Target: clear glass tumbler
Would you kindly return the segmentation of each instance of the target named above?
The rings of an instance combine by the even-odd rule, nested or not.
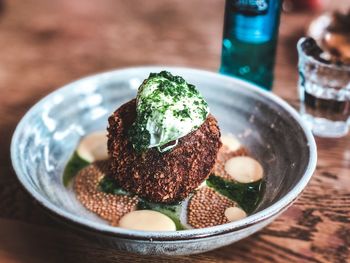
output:
[[[340,137],[344,136],[348,133],[350,124],[350,65],[335,64],[322,58],[322,51],[317,45],[315,41],[311,38],[303,38],[298,41],[297,47],[299,58],[298,66],[299,76],[299,93],[301,102],[300,107],[300,112],[303,118],[309,125],[315,135],[322,137]]]

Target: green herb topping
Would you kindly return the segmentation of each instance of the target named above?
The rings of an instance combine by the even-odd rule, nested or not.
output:
[[[136,151],[140,152],[156,146],[161,153],[169,150],[176,146],[178,139],[197,129],[205,120],[209,113],[208,105],[202,96],[192,84],[188,84],[182,77],[173,75],[165,70],[159,73],[151,73],[139,88],[137,96],[137,117],[129,132],[130,139]],[[173,141],[175,142],[168,144]]]

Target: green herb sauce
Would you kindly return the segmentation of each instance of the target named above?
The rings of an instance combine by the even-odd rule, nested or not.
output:
[[[181,206],[181,204],[175,204],[171,205],[165,204],[155,203],[151,203],[142,199],[141,199],[138,204],[138,209],[142,210],[145,209],[156,211],[161,213],[167,216],[171,219],[172,219],[176,226],[176,230],[183,230],[185,229],[180,220]]]
[[[68,185],[71,180],[79,171],[91,163],[83,159],[78,155],[76,151],[75,151],[70,159],[67,164],[64,171],[63,176],[63,182],[64,186],[68,186]]]
[[[239,183],[223,179],[224,178],[214,175],[210,175],[206,182],[209,187],[211,187],[218,192],[232,200],[238,203],[239,206],[248,214],[252,213],[257,206],[261,200],[265,188],[265,184],[263,180],[260,180],[256,182],[250,183]]]
[[[99,187],[101,191],[108,194],[123,195],[130,195],[129,193],[121,188],[114,179],[107,176],[104,176],[99,183]]]

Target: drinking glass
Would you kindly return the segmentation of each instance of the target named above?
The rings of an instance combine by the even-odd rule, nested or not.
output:
[[[331,63],[330,61],[323,59],[321,54],[322,50],[317,46],[315,41],[311,38],[303,38],[298,41],[297,47],[299,59],[298,65],[299,77],[298,85],[300,98],[301,102],[300,107],[300,112],[303,118],[309,125],[315,135],[322,137],[340,137],[344,136],[348,133],[350,124],[350,66],[348,65]]]

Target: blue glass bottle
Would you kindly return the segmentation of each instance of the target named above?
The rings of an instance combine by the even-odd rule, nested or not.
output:
[[[254,83],[268,90],[272,89],[273,77],[273,70],[274,66],[278,32],[281,4],[281,0],[226,0],[225,9],[224,27],[222,53],[220,71],[221,73],[245,79]]]

